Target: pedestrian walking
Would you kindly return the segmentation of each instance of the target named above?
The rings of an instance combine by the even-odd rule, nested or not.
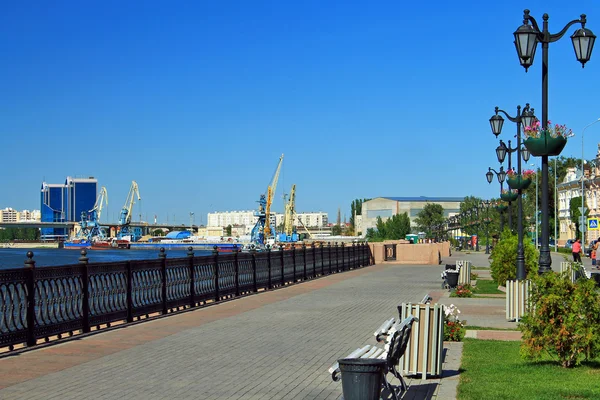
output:
[[[594,248],[595,256],[593,260],[593,264],[597,270],[598,269],[600,268],[600,240],[599,240],[594,244]]]
[[[577,239],[573,245],[572,248],[573,261],[575,262],[582,263],[581,256],[582,247],[581,244],[581,240]]]

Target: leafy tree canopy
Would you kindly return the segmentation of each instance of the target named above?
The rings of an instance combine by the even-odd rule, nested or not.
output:
[[[440,204],[434,203],[427,203],[423,208],[417,215],[414,221],[420,231],[426,232],[427,237],[432,237],[432,231],[434,226],[441,224],[445,221],[444,213],[444,209]]]

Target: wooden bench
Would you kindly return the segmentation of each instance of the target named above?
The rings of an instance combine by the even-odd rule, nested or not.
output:
[[[405,319],[400,323],[395,324],[389,320],[384,322],[381,328],[390,325],[385,336],[387,340],[383,349],[374,345],[367,345],[352,352],[346,358],[361,358],[386,359],[386,367],[384,373],[384,378],[382,384],[390,393],[394,400],[398,400],[400,395],[407,390],[406,384],[401,374],[397,369],[399,365],[399,361],[406,349],[409,340],[411,336],[413,322],[418,319],[411,315]],[[341,374],[338,361],[328,370],[335,382],[341,380]],[[400,385],[393,385],[386,379],[389,372],[399,380]],[[377,337],[379,330],[375,332]]]

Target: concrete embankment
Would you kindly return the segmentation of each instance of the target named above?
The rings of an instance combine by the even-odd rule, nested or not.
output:
[[[36,242],[18,243],[14,243],[0,243],[0,248],[4,248],[27,249],[34,249],[45,248],[54,249],[58,248],[58,242]]]

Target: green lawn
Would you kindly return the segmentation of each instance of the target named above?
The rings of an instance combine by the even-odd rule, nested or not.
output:
[[[499,290],[498,289],[498,284],[491,280],[488,280],[478,279],[475,287],[474,294],[478,295],[485,294],[502,294],[505,293]]]
[[[491,330],[510,331],[517,331],[520,329],[516,328],[500,328],[484,327],[472,325],[466,325],[465,328],[467,330]]]
[[[503,399],[551,400],[578,399],[600,399],[600,359],[572,369],[566,369],[551,361],[531,362],[521,359],[519,352],[520,342],[511,342],[465,339],[464,343],[457,400]]]

